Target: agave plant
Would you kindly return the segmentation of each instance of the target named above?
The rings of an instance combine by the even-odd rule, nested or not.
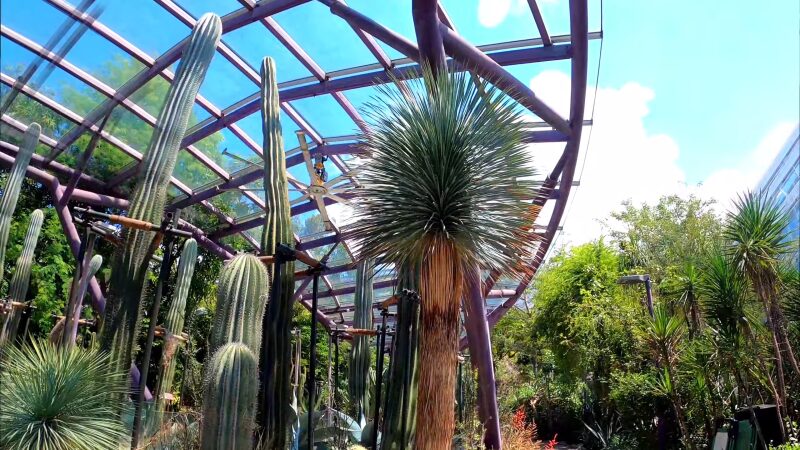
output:
[[[779,300],[780,281],[779,266],[791,245],[786,232],[790,217],[788,212],[783,210],[772,200],[768,199],[763,192],[748,192],[737,199],[733,212],[729,214],[729,221],[722,233],[727,242],[728,253],[735,265],[749,280],[756,295],[763,305],[768,325],[772,333],[773,352],[775,356],[779,405],[785,415],[787,397],[784,370],[784,354],[797,375],[800,376],[800,368],[789,341],[783,309]]]
[[[114,397],[127,391],[125,378],[115,371],[105,355],[77,347],[61,349],[47,342],[34,342],[23,348],[8,348],[0,373],[0,406],[0,448],[53,450],[70,449],[80,450],[117,449],[126,437],[127,431],[115,412]]]
[[[463,289],[465,270],[474,265],[492,269],[506,270],[517,266],[520,257],[529,254],[533,234],[522,231],[530,224],[533,211],[529,202],[535,195],[531,159],[522,140],[525,126],[522,115],[510,99],[491,86],[480,88],[464,74],[437,72],[425,68],[422,80],[398,81],[378,88],[381,95],[365,107],[365,116],[371,125],[361,138],[360,146],[372,156],[361,172],[363,187],[354,204],[358,220],[352,231],[361,244],[361,258],[380,257],[399,268],[415,267],[419,269],[419,292],[421,297],[420,362],[416,449],[449,449],[454,431],[456,352],[459,329],[459,307]]]

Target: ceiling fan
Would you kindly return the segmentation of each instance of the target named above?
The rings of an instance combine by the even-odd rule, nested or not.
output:
[[[297,180],[298,189],[294,189],[304,194],[289,203],[294,205],[310,199],[315,202],[321,216],[325,230],[330,231],[334,229],[334,225],[330,220],[324,200],[326,197],[343,204],[349,204],[349,200],[340,196],[340,194],[350,191],[355,187],[353,178],[358,170],[350,170],[329,180],[325,166],[328,157],[321,152],[317,152],[312,156],[307,143],[305,133],[297,130],[298,141],[309,176],[310,183],[307,185]]]

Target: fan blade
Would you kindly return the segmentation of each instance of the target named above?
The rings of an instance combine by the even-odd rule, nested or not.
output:
[[[309,194],[305,194],[302,196],[297,198],[297,199],[290,201],[290,205],[295,205],[300,203],[308,199],[309,199]]]
[[[297,131],[296,134],[298,138],[299,144],[307,170],[309,174],[309,178],[312,184],[316,177],[316,174],[313,165],[305,134],[303,131]]]
[[[333,225],[328,215],[326,207],[324,203],[324,198],[321,196],[315,196],[314,199],[316,203],[321,216],[322,216],[323,223],[326,231],[330,231],[333,229]]]
[[[330,191],[326,196],[331,199],[339,203],[344,204],[349,204],[351,200],[345,199],[335,194],[331,194]]]

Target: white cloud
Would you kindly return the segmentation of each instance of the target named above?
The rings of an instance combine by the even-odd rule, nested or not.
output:
[[[660,196],[671,194],[688,195],[692,193],[705,198],[718,200],[721,211],[737,193],[749,188],[753,188],[792,130],[792,123],[782,123],[776,126],[751,153],[738,164],[731,167],[722,167],[713,173],[699,186],[687,186],[685,173],[678,163],[680,149],[676,142],[667,134],[652,134],[644,127],[644,119],[649,113],[649,104],[655,96],[654,91],[633,81],[618,88],[602,88],[598,89],[589,154],[586,150],[590,128],[584,127],[581,151],[575,177],[582,183],[573,192],[560,244],[578,244],[595,239],[606,232],[599,221],[608,217],[609,213],[620,208],[620,203],[628,199],[636,203],[657,201]],[[530,84],[535,93],[563,116],[568,116],[570,77],[561,71],[545,71],[531,80]],[[551,169],[562,148],[536,144],[531,148],[538,165],[544,169]],[[586,118],[591,117],[591,101],[595,92],[591,87],[587,92]],[[548,217],[543,216],[538,222],[545,223]],[[586,162],[581,174],[581,165],[585,156]]]
[[[499,25],[507,18],[509,14],[516,15],[525,13],[530,14],[529,7],[526,0],[479,0],[478,7],[478,18],[481,25],[488,28],[493,28]],[[552,3],[559,0],[546,0],[547,3]]]
[[[771,129],[762,139],[756,148],[735,165],[721,168],[711,173],[697,189],[700,195],[706,198],[712,198],[718,201],[718,209],[722,211],[727,210],[736,195],[745,191],[755,189],[758,183],[786,142],[796,125],[790,122],[780,122]]]

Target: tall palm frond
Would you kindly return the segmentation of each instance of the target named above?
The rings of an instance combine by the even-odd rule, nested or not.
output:
[[[7,350],[0,373],[0,437],[0,447],[5,449],[76,450],[117,449],[127,436],[127,431],[117,415],[118,406],[113,404],[114,399],[127,392],[125,377],[115,372],[107,356],[77,347],[62,350],[47,342],[33,343],[22,348],[11,347]]]
[[[790,248],[786,229],[790,219],[789,213],[781,209],[775,201],[768,199],[764,193],[760,192],[748,192],[742,195],[735,201],[733,210],[728,214],[728,222],[723,231],[723,235],[728,243],[728,253],[739,268],[751,279],[769,275],[774,279],[777,275],[780,261]],[[754,286],[757,290],[760,286]]]
[[[677,354],[678,347],[683,339],[685,332],[684,322],[677,316],[670,314],[667,308],[662,304],[658,304],[654,309],[654,313],[648,324],[647,333],[648,341],[657,357],[662,360],[663,363],[671,366]]]
[[[698,290],[702,295],[701,306],[703,310],[703,315],[708,324],[724,342],[737,346],[740,341],[740,337],[748,335],[752,332],[751,322],[747,313],[747,306],[749,295],[749,289],[747,281],[728,258],[719,250],[715,250],[707,260],[702,275],[699,280]]]
[[[539,208],[531,203],[536,194],[530,155],[523,140],[525,129],[523,117],[512,101],[493,86],[479,86],[464,74],[434,73],[425,67],[422,79],[378,87],[381,96],[366,106],[365,114],[370,126],[360,140],[360,145],[371,157],[360,173],[361,191],[354,202],[356,221],[351,233],[359,241],[361,258],[376,258],[399,269],[417,271],[421,306],[416,448],[423,450],[449,448],[454,431],[456,352],[459,329],[459,309],[467,266],[503,270],[519,267],[519,262],[529,256],[533,244],[532,221]]]

